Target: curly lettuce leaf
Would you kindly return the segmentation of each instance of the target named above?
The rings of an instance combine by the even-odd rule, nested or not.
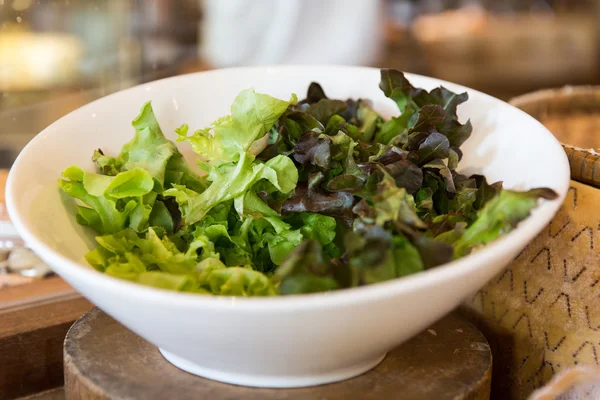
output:
[[[358,215],[363,222],[383,226],[388,222],[395,223],[399,223],[418,228],[426,228],[426,226],[416,213],[416,208],[413,196],[409,195],[404,188],[399,188],[393,179],[389,174],[384,173],[384,178],[377,186],[377,192],[371,201],[362,200],[353,208],[353,212]]]
[[[197,278],[193,274],[185,275],[179,275],[156,271],[144,271],[135,276],[132,280],[140,284],[157,288],[185,292],[194,292],[202,294],[213,294],[209,291],[201,288]],[[121,277],[114,272],[113,271],[112,276]]]
[[[371,103],[361,99],[358,103],[357,112],[357,117],[359,129],[359,135],[355,139],[365,143],[370,143],[372,140],[379,125],[383,122],[383,118],[373,109]]]
[[[92,160],[96,165],[101,174],[106,175],[114,176],[118,174],[120,170],[121,165],[118,165],[117,161],[114,157],[106,156],[101,149],[95,150],[93,155]]]
[[[419,251],[405,236],[393,236],[393,253],[396,269],[396,277],[401,277],[413,274],[422,271],[425,267]]]
[[[323,131],[323,126],[319,121],[306,112],[294,110],[291,106],[280,118],[277,122],[271,129],[268,136],[268,140],[265,148],[258,154],[257,158],[261,160],[266,161],[278,155],[292,155],[294,148],[304,132],[311,131],[319,133]]]
[[[158,271],[138,271],[142,266],[133,255],[128,257],[132,261],[128,263],[121,263],[118,267],[112,266],[105,272],[109,275],[128,280],[144,285],[162,289],[210,295],[243,296],[272,296],[277,295],[277,290],[268,277],[261,273],[248,268],[240,267],[226,267],[219,261],[215,259],[206,260],[198,265],[195,271],[185,274],[175,274]]]
[[[182,184],[201,192],[205,186],[204,180],[191,170],[174,144],[164,136],[151,106],[151,102],[147,102],[143,106],[138,116],[132,121],[132,125],[135,129],[135,137],[123,146],[119,155],[115,158],[105,156],[99,149],[95,154],[93,158],[100,170],[105,174],[114,175],[118,172],[139,168],[148,172],[158,185],[159,194],[163,187],[170,187],[171,183]]]
[[[187,140],[192,146],[193,150],[203,158],[203,163],[210,166],[231,162],[237,162],[250,148],[255,141],[265,136],[288,107],[297,101],[297,97],[293,93],[289,101],[283,101],[265,94],[258,93],[251,89],[247,89],[238,94],[231,107],[231,114],[216,120],[210,127],[194,132],[191,136],[187,136],[187,127],[180,135],[179,140]]]
[[[266,272],[272,271],[276,265],[280,265],[294,247],[302,241],[303,236],[300,231],[281,219],[279,215],[266,204],[252,189],[235,199],[231,211],[235,212],[233,228],[228,230],[229,221],[221,222],[214,221],[210,214],[200,222],[195,225],[197,231],[202,229],[215,244],[216,252],[223,255],[226,265],[249,265],[258,270]]]
[[[87,205],[89,207],[78,206],[77,222],[89,226],[101,234],[112,233],[130,227],[141,233],[151,226],[160,226],[172,233],[179,225],[179,215],[173,215],[174,208],[165,203],[161,195],[164,188],[174,185],[183,185],[201,193],[206,187],[204,180],[191,170],[173,143],[165,138],[153,112],[150,102],[146,102],[132,124],[135,129],[135,136],[131,141],[124,145],[118,157],[108,157],[100,150],[95,150],[93,158],[101,174],[84,173],[75,166],[63,174],[69,181],[60,181],[59,185],[64,191]]]
[[[357,286],[385,281],[412,274],[425,269],[419,250],[404,236],[399,234],[393,236],[386,230],[379,226],[363,226],[356,227],[354,232],[347,233],[344,239],[346,251],[345,257],[351,276],[349,286]]]
[[[391,99],[397,104],[398,108],[401,112],[404,111],[405,107],[413,103],[412,97],[415,93],[416,89],[412,85],[406,78],[402,72],[392,69],[382,69],[380,72],[381,78],[379,86],[386,96]]]
[[[282,193],[288,193],[295,189],[298,178],[298,171],[290,158],[283,156],[278,156],[266,162],[254,161],[252,157],[242,153],[237,164],[230,165],[222,173],[217,167],[213,168],[209,177],[212,183],[205,191],[199,194],[182,187],[175,187],[164,192],[166,197],[176,197],[185,223],[192,224],[202,219],[211,208],[223,202],[231,200],[244,194],[257,182],[263,179],[267,180]]]
[[[305,239],[312,240],[317,240],[321,245],[325,246],[333,242],[336,236],[336,229],[337,223],[335,218],[317,213],[301,212],[302,213],[293,214],[285,220],[292,225],[295,229],[299,229]]]
[[[466,255],[472,249],[476,247],[490,242],[513,229],[517,224],[529,216],[530,212],[537,205],[539,198],[550,199],[556,199],[556,193],[549,189],[533,189],[526,192],[519,192],[508,190],[503,190],[479,210],[477,218],[466,230],[462,236],[455,243],[455,253],[458,257]]]
[[[284,214],[288,214],[302,212],[312,212],[343,219],[347,219],[351,218],[351,210],[355,201],[352,194],[345,192],[327,192],[321,186],[325,178],[323,174],[320,172],[311,176],[308,182],[303,182],[298,185],[293,195],[283,203],[281,210]]]
[[[305,167],[311,165],[319,168],[325,170],[329,169],[331,162],[331,139],[325,135],[322,135],[316,132],[310,131],[303,134],[293,149],[293,159],[300,165]]]
[[[301,243],[278,268],[273,277],[273,281],[278,284],[278,289],[280,294],[285,295],[322,292],[337,289],[339,285],[333,276],[333,271],[331,263],[326,262],[323,258],[323,249],[317,240],[309,240]]]
[[[265,234],[265,238],[268,245],[269,255],[272,262],[276,265],[282,264],[293,250],[303,241],[303,234],[297,230],[283,229],[278,232]]]
[[[58,183],[61,190],[70,196],[82,202],[88,207],[78,205],[78,213],[76,217],[79,224],[88,226],[102,234],[118,232],[130,226],[139,229],[141,222],[135,218],[136,214],[152,208],[150,204],[153,200],[153,196],[148,196],[151,192],[154,185],[153,179],[147,171],[138,168],[120,173],[115,176],[108,176],[85,172],[79,167],[73,166],[66,169],[63,173],[64,179],[59,179]]]
[[[403,145],[407,143],[408,137],[408,130],[416,124],[415,116],[417,115],[416,110],[412,105],[406,105],[400,116],[391,118],[391,119],[383,123],[380,129],[376,132],[373,140],[375,143],[379,143],[387,145],[393,142],[398,145]]]
[[[166,236],[160,237],[153,228],[149,228],[145,235],[140,235],[129,229],[113,234],[95,237],[102,250],[93,252],[88,257],[88,261],[98,268],[108,268],[117,269],[125,257],[128,263],[132,254],[143,264],[168,273],[180,274],[190,272],[200,260],[211,257],[218,258],[218,254],[214,253],[214,244],[204,236],[196,236],[185,251],[180,251],[175,244]]]
[[[327,97],[322,87],[316,82],[311,82],[307,90],[307,92],[306,99],[302,101],[310,104],[315,103],[322,99],[327,98]]]
[[[395,101],[401,113],[401,116],[391,120],[383,128],[378,139],[380,143],[389,143],[394,140],[394,133],[400,135],[407,128],[413,131],[414,137],[418,139],[417,146],[428,136],[425,132],[434,130],[445,136],[451,146],[459,147],[471,136],[472,126],[470,120],[463,124],[458,121],[457,110],[458,106],[468,100],[468,93],[457,94],[443,87],[436,88],[430,91],[414,88],[401,71],[382,68],[381,73],[380,87],[386,96]],[[415,111],[420,113],[418,120],[413,120]],[[427,119],[427,127],[423,126],[425,116]]]
[[[150,102],[146,102],[137,118],[133,120],[132,124],[135,129],[136,133],[135,137],[128,143],[124,145],[117,159],[118,164],[122,166],[121,169],[127,170],[135,168],[141,168],[148,172],[161,186],[164,185],[164,181],[167,164],[171,158],[178,153],[177,149],[173,143],[165,138],[156,119]]]
[[[346,102],[339,100],[335,100],[324,98],[317,102],[317,103],[306,109],[307,113],[323,124],[327,124],[327,123],[332,116],[342,114],[347,108]]]
[[[93,266],[109,275],[155,287],[173,290],[208,294],[242,296],[258,296],[273,295],[277,293],[275,287],[266,276],[259,272],[245,267],[227,267],[218,258],[218,254],[214,252],[214,244],[200,231],[194,233],[194,238],[185,251],[180,251],[167,236],[160,237],[151,227],[144,237],[131,230],[126,230],[110,235],[99,236],[96,239],[100,247],[88,254],[86,258]]]
[[[243,296],[270,296],[277,295],[277,290],[275,286],[268,277],[260,272],[244,267],[225,267],[222,263],[215,259],[207,259],[197,266],[199,284],[199,288],[214,295]]]

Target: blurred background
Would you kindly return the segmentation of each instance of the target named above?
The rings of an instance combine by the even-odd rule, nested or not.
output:
[[[163,77],[226,66],[291,63],[336,63],[390,67],[461,83],[504,99],[536,89],[574,84],[596,84],[600,82],[599,51],[600,0],[285,0],[0,0],[0,168],[9,168],[17,154],[28,141],[50,123],[86,103],[115,91]]]

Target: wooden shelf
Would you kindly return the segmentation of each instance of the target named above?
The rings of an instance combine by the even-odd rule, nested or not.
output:
[[[62,298],[62,297],[75,295],[77,292],[61,278],[57,276],[34,281],[31,283],[18,286],[0,289],[0,312],[4,310],[20,306],[25,306],[36,302]],[[2,329],[0,325],[0,331]]]
[[[82,315],[94,306],[75,292],[69,295],[58,296],[48,299],[40,299],[0,309],[0,384],[0,399],[11,399],[58,387],[63,384],[63,366],[62,345],[67,332],[73,323]]]

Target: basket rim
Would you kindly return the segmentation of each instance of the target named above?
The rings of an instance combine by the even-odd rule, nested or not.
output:
[[[543,89],[517,96],[509,100],[510,104],[526,112],[543,123],[544,118],[552,115],[587,114],[600,114],[600,85],[570,85],[558,88]],[[571,179],[600,189],[600,172],[596,174],[596,166],[600,158],[600,150],[582,148],[559,140],[567,154],[571,169]]]
[[[568,85],[558,88],[542,89],[514,97],[509,100],[510,104],[521,109],[537,106],[546,106],[563,102],[565,107],[561,111],[570,111],[575,112],[590,111],[589,103],[583,103],[584,100],[587,100],[597,107],[597,112],[600,113],[600,85]],[[547,109],[544,111],[557,110]],[[569,109],[567,105],[573,107]],[[586,107],[580,107],[584,104]]]

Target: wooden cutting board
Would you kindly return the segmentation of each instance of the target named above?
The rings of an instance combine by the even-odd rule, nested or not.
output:
[[[361,376],[342,382],[314,387],[294,389],[274,389],[252,388],[230,385],[195,376],[178,369],[166,361],[155,347],[127,329],[98,309],[93,309],[76,322],[67,334],[64,347],[65,397],[70,400],[83,399],[190,399],[230,400],[235,399],[258,400],[295,400],[314,399],[325,400],[378,399],[427,400],[488,400],[490,395],[492,357],[488,343],[482,334],[461,316],[453,314],[443,319],[395,350],[391,351],[380,365]]]

